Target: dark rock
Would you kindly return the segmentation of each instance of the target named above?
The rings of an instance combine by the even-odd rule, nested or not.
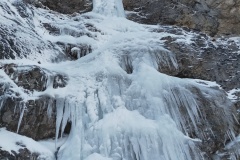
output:
[[[159,63],[159,67],[158,70],[163,73],[181,78],[185,78],[202,79],[211,81],[215,81],[223,87],[227,91],[236,88],[240,88],[240,82],[239,84],[240,77],[239,70],[240,72],[240,67],[239,63],[240,59],[239,48],[239,44],[229,39],[225,38],[212,39],[205,34],[193,32],[189,32],[177,27],[166,27],[168,26],[152,31],[154,32],[165,32],[180,35],[193,35],[190,44],[186,43],[186,39],[184,42],[178,41],[178,38],[174,37],[163,37],[165,47],[171,52],[167,54],[160,52],[156,53],[160,55],[165,55],[165,57],[170,57],[171,53],[179,66],[176,68],[173,64],[169,63],[170,65],[164,67],[163,64],[165,63]],[[156,62],[159,58],[155,58]]]
[[[222,44],[215,47],[210,44],[207,48],[202,47],[196,42],[197,48],[191,46],[181,45],[182,52],[179,48],[178,50],[179,45],[172,43],[169,46],[170,50],[176,53],[176,57],[179,64],[179,73],[175,75],[183,78],[189,78],[202,79],[211,81],[215,81],[221,85],[224,89],[229,90],[240,87],[239,81],[240,79],[240,74],[238,74],[240,67],[238,63],[240,60],[240,55],[236,54],[237,49],[233,49],[230,45]],[[238,48],[236,43],[234,44],[236,48]]]
[[[124,5],[125,9],[130,11],[134,11],[135,13],[131,12],[128,16],[129,19],[142,23],[151,24],[158,24],[156,23],[172,25],[185,26],[191,28],[195,30],[203,31],[207,33],[212,36],[219,34],[229,35],[234,34],[240,34],[239,23],[240,18],[239,16],[239,11],[240,1],[238,0],[225,1],[225,0],[210,1],[200,0],[158,0],[154,1],[142,0],[123,0]]]
[[[5,72],[18,86],[28,90],[31,91],[35,90],[40,91],[44,91],[46,88],[48,77],[48,75],[40,68],[36,66],[17,66],[13,64],[9,64],[4,66],[4,70]]]
[[[58,88],[62,88],[66,86],[67,84],[68,78],[65,76],[58,74],[55,76],[54,77],[53,84],[53,88],[56,88],[54,89]]]
[[[56,108],[55,99],[46,95],[39,97],[33,97],[26,100],[18,91],[14,90],[12,84],[3,82],[5,83],[0,83],[0,127],[6,127],[7,130],[15,132],[18,131],[18,133],[32,138],[36,140],[41,139],[47,138],[54,137],[56,132],[55,129]],[[2,66],[6,73],[13,81],[19,87],[23,87],[23,91],[27,94],[35,90],[39,91],[43,91],[48,87],[57,88],[61,88],[67,85],[68,78],[64,75],[59,74],[55,73],[51,73],[36,66],[18,66],[14,64],[10,64]]]
[[[17,98],[9,97],[5,95],[5,97],[1,99],[1,105],[2,103],[0,114],[0,127],[6,127],[6,129],[13,132],[17,132],[17,129],[19,134],[27,136],[32,138],[36,140],[54,137],[55,135],[55,101],[52,99],[48,97],[41,97],[38,99],[34,100],[30,100],[26,102],[23,102],[21,98]]]
[[[220,91],[217,89],[212,88],[211,91],[213,93],[208,93],[208,91],[203,92],[196,88],[189,88],[195,97],[199,106],[199,109],[201,113],[201,119],[199,123],[198,121],[197,128],[202,132],[194,132],[192,129],[189,133],[191,137],[196,137],[201,139],[202,141],[201,145],[199,146],[201,150],[205,153],[205,159],[213,159],[213,155],[219,150],[225,148],[225,144],[230,141],[233,135],[231,135],[230,130],[237,132],[236,128],[238,123],[235,121],[233,116],[236,111],[232,103],[228,100],[224,91]],[[227,157],[230,157],[231,152],[229,152]]]
[[[17,132],[19,134],[38,140],[55,137],[56,131],[56,103],[55,99],[45,96],[38,98],[34,100],[23,101],[21,97],[20,97],[13,93],[15,92],[7,91],[11,88],[5,88],[4,93],[4,95],[0,95],[0,128],[4,127],[8,130],[13,132]],[[69,123],[66,128],[70,128],[71,124]],[[70,133],[67,130],[63,133]],[[8,95],[9,92],[11,92],[11,95]],[[1,88],[4,88],[2,85]]]
[[[28,91],[35,91],[33,90],[40,91],[44,91],[47,87],[51,87],[52,86],[46,86],[50,84],[54,85],[52,87],[54,88],[58,88],[58,87],[62,88],[66,86],[68,78],[64,75],[57,74],[48,72],[48,71],[41,68],[37,66],[18,66],[14,64],[7,64],[3,66],[3,68],[6,74],[20,87],[22,87]]]
[[[75,12],[77,12],[84,13],[92,10],[92,1],[90,0],[70,0],[72,1],[64,0],[59,1],[57,0],[39,0],[35,1],[31,0],[25,0],[25,2],[32,4],[33,4],[38,7],[43,7],[45,6],[50,9],[61,13],[67,14],[71,14]]]
[[[19,153],[17,153],[13,151],[10,153],[9,153],[5,151],[1,150],[1,147],[0,150],[0,159],[3,160],[34,160],[38,159],[39,155],[38,153],[31,153],[27,148],[21,149],[20,148]]]

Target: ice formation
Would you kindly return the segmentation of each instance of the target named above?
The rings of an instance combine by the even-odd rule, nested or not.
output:
[[[93,12],[94,12],[107,16],[126,17],[125,16],[125,15],[123,7],[122,0],[93,0]]]
[[[34,15],[29,13],[32,17],[28,22],[20,18],[22,25],[31,24],[33,33],[25,33],[34,37],[29,41],[24,43],[30,43],[32,51],[22,51],[21,53],[31,52],[15,60],[4,60],[3,63],[13,62],[19,65],[24,64],[33,64],[54,72],[62,73],[68,76],[68,85],[64,88],[53,89],[50,85],[44,92],[35,91],[29,95],[20,92],[21,96],[26,99],[47,94],[56,99],[57,114],[56,123],[56,143],[62,135],[67,122],[71,122],[71,132],[65,143],[58,149],[57,160],[191,160],[203,159],[201,151],[195,145],[202,140],[190,138],[189,131],[199,133],[199,137],[205,137],[204,132],[196,126],[204,117],[196,95],[192,94],[191,89],[199,91],[207,98],[216,96],[218,92],[193,81],[169,76],[158,72],[159,67],[179,68],[174,55],[164,47],[162,37],[171,36],[184,43],[191,43],[192,34],[178,35],[161,32],[151,32],[155,29],[161,28],[161,26],[151,26],[138,24],[126,19],[121,0],[93,0],[93,12],[71,17],[64,15],[59,16],[46,10],[34,8]],[[79,46],[91,46],[91,53],[83,54],[79,47],[73,47],[71,51],[78,52],[77,60],[71,61],[64,59],[63,53],[68,44]],[[60,33],[51,33],[43,27],[40,22],[49,23],[59,29]],[[4,6],[14,7],[15,1],[4,1]],[[228,108],[218,105],[222,107],[224,116],[229,116]],[[22,27],[17,36],[21,37],[26,30]],[[231,125],[231,120],[224,120],[226,124]],[[234,136],[229,126],[229,136]],[[0,6],[1,19],[3,16],[3,10]],[[6,76],[1,71],[0,78]],[[64,43],[64,47],[57,45]],[[9,15],[11,19],[15,15]]]

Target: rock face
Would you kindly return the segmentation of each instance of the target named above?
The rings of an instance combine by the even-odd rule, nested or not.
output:
[[[238,40],[234,39],[222,38],[213,39],[207,35],[200,32],[194,32],[191,30],[185,28],[173,27],[166,26],[159,29],[153,30],[151,32],[168,33],[173,35],[184,36],[184,41],[190,41],[187,44],[183,42],[183,39],[172,36],[165,36],[160,39],[164,41],[164,46],[170,52],[164,53],[161,51],[157,51],[158,53],[153,56],[154,61],[158,61],[159,57],[155,56],[160,52],[164,55],[165,59],[168,63],[161,62],[157,62],[158,66],[158,71],[169,75],[184,78],[202,79],[211,81],[215,81],[223,87],[227,91],[240,87],[239,81],[240,79],[240,68],[239,64],[240,58],[239,49],[240,49]],[[169,57],[169,53],[174,57],[176,64],[172,63]],[[128,63],[128,69],[131,62],[132,57],[128,57],[125,63]]]
[[[219,0],[215,1],[209,0],[208,1],[202,0],[158,0],[154,1],[140,0],[123,0],[124,5],[127,10],[137,12],[132,14],[132,12],[128,15],[129,19],[139,22],[143,23],[152,24],[158,24],[156,23],[171,25],[185,26],[191,28],[195,30],[199,30],[207,33],[213,36],[217,34],[227,35],[232,34],[240,34],[239,23],[240,17],[238,16],[240,11],[240,0],[229,0],[231,1]]]
[[[239,81],[240,79],[240,74],[239,72],[240,68],[239,64],[240,58],[239,49],[239,43],[233,40],[229,39],[212,39],[204,34],[196,34],[196,36],[191,38],[191,44],[187,45],[177,41],[172,37],[164,37],[165,45],[176,57],[179,67],[174,72],[174,65],[169,71],[165,70],[159,70],[162,72],[175,76],[182,78],[187,78],[202,79],[211,81],[215,81],[220,84],[221,84],[224,89],[228,91],[229,90],[240,87]],[[164,31],[174,32],[180,35],[183,34],[182,30],[177,28],[174,30],[167,29]],[[178,31],[181,30],[181,32]]]
[[[36,90],[37,91],[44,91],[46,88],[47,81],[48,79],[48,75],[42,70],[38,67],[19,67],[13,64],[9,64],[11,65],[5,65],[4,68],[5,73],[9,75],[14,82],[20,87],[22,87],[30,91]]]
[[[75,12],[82,13],[87,12],[92,10],[92,1],[90,0],[70,0],[72,1],[64,0],[60,0],[62,1],[56,0],[36,0],[38,1],[30,0],[23,0],[28,3],[33,4],[38,7],[44,7],[44,6],[54,11],[55,11],[66,14],[71,14]]]
[[[8,83],[1,83],[0,88],[0,95],[1,97],[0,102],[1,106],[0,115],[0,126],[5,127],[10,131],[16,132],[16,130],[20,134],[33,138],[37,140],[52,137],[54,137],[56,132],[55,127],[56,110],[55,99],[46,95],[31,99],[27,100],[23,98],[19,92],[13,91],[13,86]],[[53,74],[36,66],[19,66],[12,64],[2,66],[5,72],[19,88],[21,86],[26,94],[30,94],[35,91],[43,92],[48,88],[53,88],[53,89],[66,87],[67,81],[67,77],[60,74]]]
[[[54,101],[51,99],[47,97],[42,97],[38,99],[34,100],[29,100],[28,102],[24,102],[19,99],[15,98],[8,97],[3,100],[1,100],[2,105],[0,115],[0,126],[2,127],[6,127],[7,130],[14,132],[18,132],[19,134],[27,136],[32,138],[36,140],[54,137],[56,132],[55,131],[55,108]]]
[[[53,73],[43,69],[37,66],[20,66],[13,64],[7,64],[2,67],[4,71],[17,85],[17,86],[22,87],[27,90],[30,91],[45,91],[47,87],[60,88],[62,88],[66,86],[68,78],[64,75],[59,74],[57,73]]]
[[[198,100],[199,106],[209,106],[207,107],[200,107],[201,113],[203,113],[201,121],[198,124],[198,128],[203,131],[201,136],[199,133],[195,132],[190,132],[191,136],[194,137],[201,137],[202,143],[200,144],[200,148],[203,152],[205,159],[209,159],[209,160],[213,159],[213,153],[222,152],[218,150],[223,150],[225,147],[225,143],[228,142],[230,137],[224,133],[224,131],[228,131],[230,127],[235,127],[236,130],[236,121],[235,121],[229,117],[232,117],[231,113],[236,113],[235,109],[226,97],[224,93],[225,92],[220,92],[216,88],[216,90],[212,89],[212,90],[215,94],[214,96],[208,95],[210,96],[205,96],[208,94],[207,92],[203,93],[198,89],[196,88],[192,88],[191,90],[194,95],[196,95],[196,99]],[[232,153],[233,152],[227,152],[226,157],[230,157]],[[224,107],[218,107],[220,106],[229,106],[227,110],[224,110]],[[229,121],[225,121],[226,116],[230,118]],[[229,126],[229,124],[235,124],[235,126]],[[223,118],[223,114],[224,116],[225,118]],[[230,122],[233,121],[235,122]]]

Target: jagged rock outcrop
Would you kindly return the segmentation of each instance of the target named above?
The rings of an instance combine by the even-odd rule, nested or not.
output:
[[[239,16],[240,6],[240,0],[231,0],[227,1],[223,0],[218,0],[214,1],[210,0],[207,1],[203,0],[157,0],[153,1],[143,0],[123,0],[124,5],[126,9],[130,11],[135,11],[129,13],[128,18],[135,21],[142,23],[151,24],[163,24],[172,25],[185,26],[190,28],[208,33],[212,36],[219,35],[227,35],[240,34],[240,26],[239,22],[240,18]]]

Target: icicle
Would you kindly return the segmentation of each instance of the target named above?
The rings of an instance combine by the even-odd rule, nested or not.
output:
[[[4,103],[6,102],[4,102],[5,100],[5,95],[1,96],[0,97],[0,112],[2,108]]]
[[[17,132],[18,134],[22,120],[24,113],[24,112],[26,108],[25,103],[21,102],[19,107],[20,111],[20,115],[18,123]]]
[[[59,134],[61,124],[63,116],[64,104],[64,99],[62,98],[60,98],[56,100],[56,110],[57,112],[56,117],[57,115],[56,120],[56,132],[55,143],[55,147],[57,147],[57,142]]]
[[[83,150],[84,138],[83,120],[82,111],[83,104],[79,102],[76,98],[77,97],[67,97],[67,104],[66,108],[69,108],[63,111],[67,113],[64,113],[63,116],[63,122],[61,123],[66,123],[67,116],[70,116],[67,118],[69,118],[72,124],[71,131],[67,141],[66,142],[60,149],[59,152],[59,158],[57,159],[63,160],[67,160],[78,159],[82,160],[83,155],[82,150]],[[64,128],[63,126],[65,125],[62,125],[63,129]]]
[[[62,119],[61,132],[61,138],[62,138],[64,130],[70,117],[70,108],[68,107],[73,107],[68,103],[72,103],[67,99],[66,98],[65,103],[64,110]]]
[[[100,149],[100,154],[107,157],[111,157],[114,159],[118,159],[115,157],[121,157],[122,159],[135,160],[161,159],[166,160],[190,160],[192,159],[190,151],[195,148],[194,144],[181,133],[176,127],[174,123],[169,116],[165,115],[160,117],[159,121],[155,121],[147,119],[142,116],[137,112],[129,111],[126,108],[120,107],[114,111],[105,116],[102,120],[98,121],[94,126],[94,133],[91,133],[90,137],[94,138],[95,140],[92,145],[99,145],[96,147]],[[197,153],[195,159],[199,159]]]
[[[53,106],[53,100],[50,98],[48,102],[47,108],[47,112],[48,118],[51,118],[52,114]]]
[[[98,101],[95,96],[94,92],[96,92],[92,89],[88,89],[88,94],[86,100],[86,108],[90,119],[90,123],[92,123],[96,122],[99,118],[98,112],[98,108],[96,107],[98,107],[97,102]]]

